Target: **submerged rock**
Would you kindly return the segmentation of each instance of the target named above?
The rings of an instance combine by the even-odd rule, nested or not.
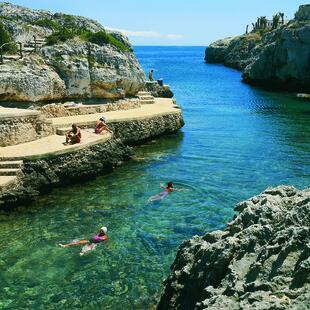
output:
[[[269,87],[277,87],[294,90],[309,92],[310,88],[310,60],[309,56],[310,52],[310,5],[304,5],[300,7],[293,20],[277,29],[261,33],[255,32],[236,37],[218,41],[210,45],[206,50],[205,58],[206,62],[215,63],[222,63],[226,65],[243,71],[243,79],[248,83],[265,85]]]
[[[196,236],[181,245],[176,258],[171,267],[172,271],[165,283],[165,288],[157,309],[279,309],[310,309],[310,189],[300,190],[290,186],[280,186],[273,188],[269,188],[259,195],[238,204],[234,210],[241,212],[228,226],[226,230],[209,233],[202,237]]]

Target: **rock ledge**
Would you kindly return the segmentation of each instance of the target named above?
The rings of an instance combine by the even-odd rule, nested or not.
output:
[[[285,309],[310,309],[310,189],[300,190],[290,186],[279,186],[274,188],[268,188],[261,194],[238,204],[234,210],[241,212],[228,226],[226,230],[209,233],[202,237],[195,236],[190,240],[183,243],[180,247],[172,267],[172,271],[165,283],[165,288],[157,309]]]

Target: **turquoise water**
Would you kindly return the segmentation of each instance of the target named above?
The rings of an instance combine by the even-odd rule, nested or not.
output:
[[[193,235],[224,227],[233,214],[233,207],[235,203],[258,193],[270,185],[291,184],[302,188],[309,185],[310,165],[310,103],[296,100],[292,94],[270,92],[253,88],[241,82],[239,72],[217,65],[208,65],[203,62],[204,47],[136,47],[136,53],[145,71],[155,68],[155,77],[163,77],[172,87],[179,104],[183,107],[186,125],[178,134],[164,137],[135,149],[135,159],[116,169],[113,173],[84,184],[55,190],[41,197],[29,206],[0,214],[0,309],[149,309],[156,303],[163,279],[167,276],[179,244]],[[104,224],[108,226],[109,241],[83,257],[79,257],[80,247],[60,249],[56,244],[80,238],[89,237]],[[148,197],[160,192],[159,182],[172,180],[184,191],[171,194],[159,203],[147,204]]]

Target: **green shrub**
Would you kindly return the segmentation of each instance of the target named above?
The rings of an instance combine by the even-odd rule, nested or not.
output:
[[[48,28],[54,31],[60,30],[61,29],[61,25],[57,22],[53,20],[45,18],[46,19],[40,19],[34,22],[34,24],[43,27]]]
[[[14,41],[11,35],[6,29],[4,25],[0,22],[0,46],[1,46],[6,43],[10,42],[14,42]],[[3,47],[3,50],[4,52],[13,53],[17,52],[18,48],[16,44],[8,44]]]
[[[68,29],[66,28],[62,28],[61,30],[56,32],[51,35],[46,37],[47,46],[48,45],[55,45],[53,44],[61,43],[73,38],[76,34]]]
[[[119,50],[124,51],[129,51],[129,49],[126,45],[119,41],[110,34],[103,30],[100,31],[95,33],[88,31],[83,31],[85,32],[81,35],[82,39],[86,40],[87,41],[98,45],[111,44],[117,47]]]

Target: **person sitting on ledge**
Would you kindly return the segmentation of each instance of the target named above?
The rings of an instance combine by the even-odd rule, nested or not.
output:
[[[104,131],[107,131],[111,133],[111,134],[113,133],[111,129],[110,129],[106,123],[106,118],[103,116],[102,116],[97,123],[95,128],[95,132],[96,134],[100,134]]]
[[[150,81],[154,81],[153,74],[154,70],[151,70],[149,73],[149,79]]]
[[[67,132],[66,135],[66,142],[63,144],[68,145],[68,143],[73,144],[80,143],[81,139],[81,131],[79,127],[78,128],[76,124],[72,124],[72,129]]]

